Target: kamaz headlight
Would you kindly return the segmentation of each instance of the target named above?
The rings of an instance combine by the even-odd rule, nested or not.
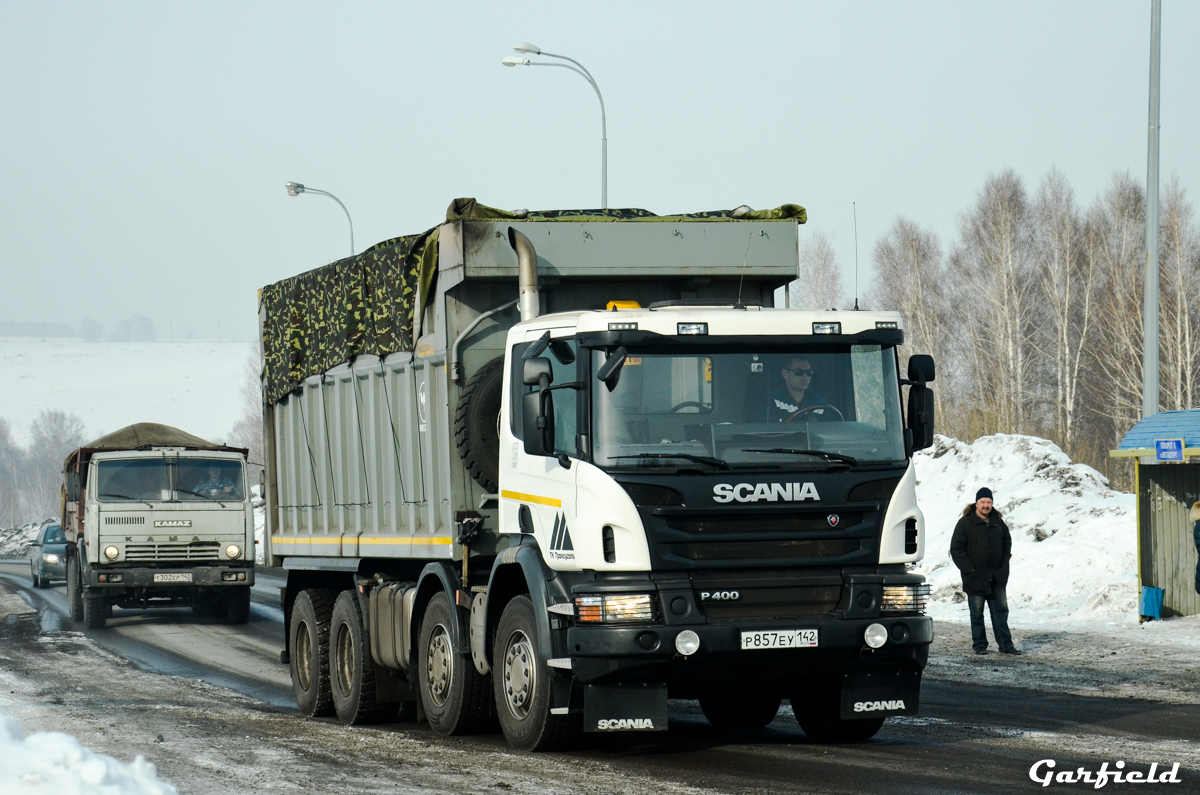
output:
[[[104,550],[104,554],[106,558],[110,560],[114,560],[118,558],[119,554],[119,549],[115,546],[109,545]]]
[[[42,559],[46,562],[52,564],[57,564],[59,561],[59,556],[54,553],[42,553]]]
[[[235,544],[231,544],[226,547],[225,551],[228,558],[235,559],[239,557],[241,553],[241,550],[239,546]]]
[[[577,622],[585,623],[650,622],[656,620],[655,601],[652,594],[600,594],[575,597]]]
[[[926,604],[930,591],[930,585],[922,583],[923,584],[885,585],[882,590],[881,613],[910,613],[923,614],[926,608]]]

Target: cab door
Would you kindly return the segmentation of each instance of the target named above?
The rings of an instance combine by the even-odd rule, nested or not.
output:
[[[501,449],[501,520],[504,532],[533,534],[548,565],[555,570],[576,570],[580,568],[572,535],[577,503],[576,480],[578,469],[577,431],[578,427],[577,389],[559,389],[553,391],[555,427],[555,451],[560,457],[526,455],[523,446],[523,433],[520,403],[522,396],[536,388],[524,386],[521,379],[523,346],[517,345],[511,350],[510,398],[515,409],[511,414],[511,434],[502,434],[510,449]],[[551,330],[552,343],[542,355],[552,363],[552,386],[577,380],[577,348],[574,340],[567,337],[574,329]],[[527,331],[525,343],[532,343],[544,334],[544,330]]]

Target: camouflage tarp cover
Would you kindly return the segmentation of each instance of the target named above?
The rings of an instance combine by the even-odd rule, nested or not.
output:
[[[431,295],[437,268],[438,226],[425,232],[384,241],[361,253],[262,288],[260,300],[265,311],[263,342],[265,374],[265,398],[273,404],[297,388],[307,377],[322,373],[361,354],[382,355],[412,349],[414,301],[419,286],[424,302]],[[472,198],[455,199],[446,212],[446,221],[495,220],[601,222],[623,221],[648,222],[775,220],[795,219],[798,224],[806,221],[806,210],[798,205],[786,204],[773,210],[755,211],[745,208],[661,217],[642,209],[551,210],[510,212],[482,205]]]

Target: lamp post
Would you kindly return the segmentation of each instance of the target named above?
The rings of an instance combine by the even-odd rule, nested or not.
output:
[[[292,182],[287,182],[285,186],[289,195],[294,197],[304,193],[308,193],[322,195],[333,199],[344,210],[350,226],[350,253],[352,257],[355,253],[353,223],[347,208],[338,198],[331,193],[321,190],[308,187],[300,183]]]
[[[606,119],[604,101],[597,83],[586,68],[578,62],[566,56],[545,52],[535,45],[523,42],[512,48],[519,53],[532,54],[569,61],[569,64],[562,64],[531,60],[523,57],[509,56],[502,60],[503,65],[510,67],[539,65],[566,68],[579,74],[591,85],[599,99],[602,119],[602,155],[601,200],[602,209],[607,209],[607,152]]]

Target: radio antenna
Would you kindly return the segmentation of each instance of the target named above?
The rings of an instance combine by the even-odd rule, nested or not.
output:
[[[855,298],[854,311],[859,311],[858,290],[858,250],[857,227],[856,202],[852,202],[852,208],[854,215],[855,260]]]

